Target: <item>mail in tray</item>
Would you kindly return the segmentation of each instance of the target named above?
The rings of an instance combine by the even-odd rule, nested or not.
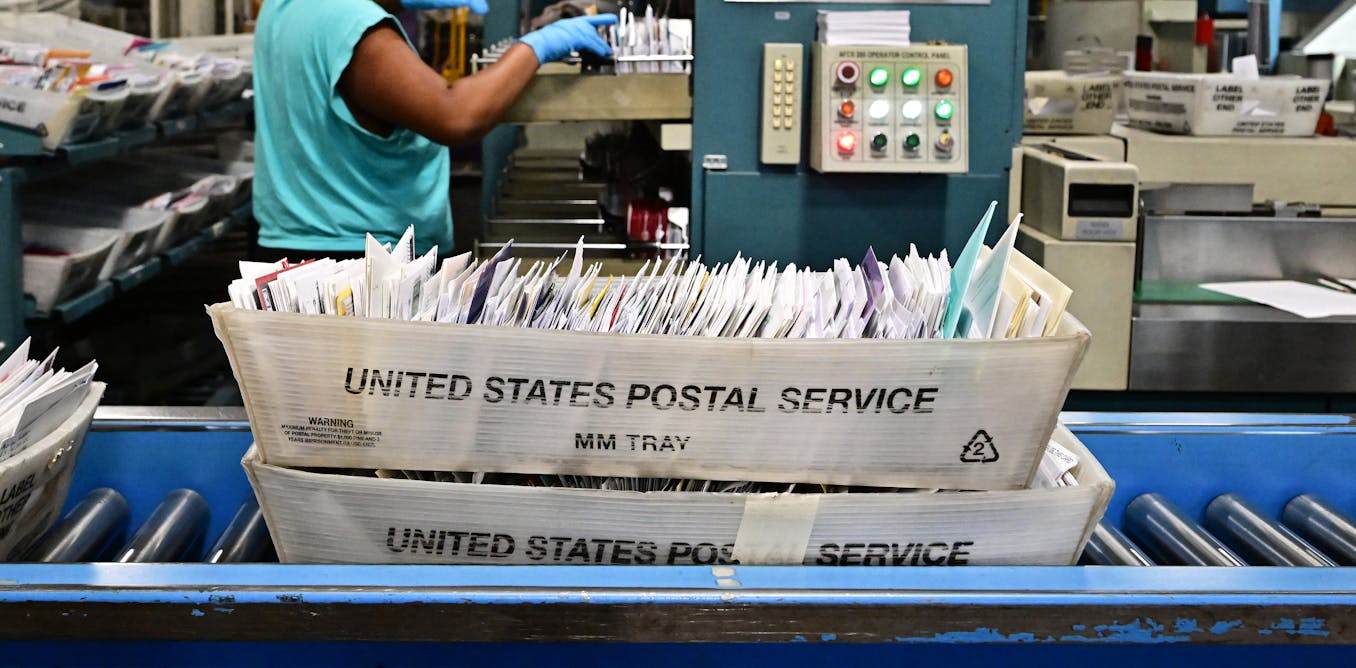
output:
[[[412,233],[389,248],[370,238],[365,261],[308,260],[242,266],[242,278],[230,284],[231,303],[208,308],[242,391],[263,461],[273,465],[802,483],[960,489],[1020,489],[1031,482],[1089,335],[1065,310],[1069,289],[1011,248],[1019,222],[1009,225],[992,251],[983,247],[992,207],[956,260],[911,251],[882,262],[870,248],[858,265],[841,258],[824,271],[737,258],[715,265],[675,260],[651,264],[630,278],[607,277],[579,255],[525,266],[506,249],[483,261],[460,255],[437,263],[436,251],[415,257]]]
[[[92,361],[74,372],[54,368],[55,350],[41,361],[29,359],[30,341],[26,340],[0,365],[0,463],[12,458],[46,436],[67,419],[87,396],[98,364]]]

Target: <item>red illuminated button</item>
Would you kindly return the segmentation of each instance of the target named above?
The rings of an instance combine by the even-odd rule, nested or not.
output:
[[[837,137],[836,144],[839,152],[845,154],[852,154],[855,150],[857,143],[857,136],[851,132],[843,132]]]
[[[954,81],[954,74],[948,69],[941,69],[935,73],[935,81],[938,86],[943,88],[951,86]]]
[[[855,102],[851,100],[845,100],[840,103],[838,112],[841,117],[849,119],[853,117],[855,113]]]
[[[848,85],[856,84],[860,76],[860,68],[854,61],[842,61],[837,64],[835,73],[838,80],[841,84]]]

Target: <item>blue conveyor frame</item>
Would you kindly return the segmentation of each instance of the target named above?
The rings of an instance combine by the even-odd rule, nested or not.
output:
[[[616,659],[656,665],[686,665],[703,660],[823,664],[831,660],[930,660],[964,647],[966,663],[983,659],[1012,665],[1082,657],[1112,666],[1169,656],[1274,665],[1280,656],[1307,663],[1356,657],[1356,569],[1113,567],[820,568],[808,567],[533,567],[129,564],[29,565],[0,566],[0,642],[14,652],[75,664],[97,658],[111,639],[130,657],[170,650],[192,664],[217,665],[308,659],[344,666],[396,661],[438,662],[440,642],[474,642],[457,650],[467,663]],[[1116,414],[1068,413],[1065,417],[1119,485],[1106,518],[1116,524],[1126,502],[1143,491],[1159,491],[1195,516],[1219,492],[1240,492],[1272,516],[1296,493],[1318,493],[1344,509],[1356,509],[1356,425],[1343,416]],[[99,421],[87,442],[72,490],[71,504],[92,487],[111,484],[127,493],[136,525],[169,489],[185,485],[202,491],[215,510],[210,535],[217,535],[248,488],[238,462],[250,439],[244,420],[230,419],[201,424]],[[372,642],[356,653],[337,649],[352,641]],[[581,641],[610,641],[586,651],[572,644]],[[524,648],[509,644],[525,640],[547,643]],[[1039,645],[1004,652],[992,646]]]

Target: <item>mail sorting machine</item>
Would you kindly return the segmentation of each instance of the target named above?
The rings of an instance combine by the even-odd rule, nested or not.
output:
[[[19,663],[79,665],[112,656],[198,665],[277,663],[340,665],[457,660],[463,664],[612,661],[661,666],[712,663],[819,665],[832,661],[979,661],[1003,665],[1049,665],[1050,661],[1095,660],[1104,665],[1139,665],[1148,660],[1315,664],[1349,657],[1356,642],[1356,573],[1348,515],[1356,511],[1356,488],[1348,475],[1356,463],[1356,424],[1341,416],[1304,416],[1065,413],[1068,422],[1116,479],[1117,492],[1084,560],[1097,563],[1156,563],[1160,566],[1081,566],[1050,568],[702,567],[499,567],[145,563],[115,547],[106,558],[132,563],[6,564],[0,586],[0,652]],[[257,535],[258,525],[236,509],[250,492],[239,462],[251,439],[239,409],[106,409],[99,413],[77,467],[68,507],[121,505],[105,488],[121,490],[132,527],[147,524],[130,543],[175,543],[179,561],[225,559],[215,551],[181,547],[210,536]]]
[[[1350,339],[1356,319],[1348,316],[1310,319],[1203,289],[1199,284],[1220,281],[1287,279],[1313,283],[1320,277],[1356,276],[1356,256],[1346,251],[1356,239],[1356,192],[1339,176],[1356,170],[1356,141],[1348,137],[1202,137],[1166,135],[1115,125],[1109,135],[1025,136],[1014,160],[1012,210],[1027,214],[1016,246],[1075,289],[1069,306],[1094,334],[1093,343],[1073,382],[1074,389],[1149,392],[1284,394],[1289,411],[1348,410],[1356,388]]]

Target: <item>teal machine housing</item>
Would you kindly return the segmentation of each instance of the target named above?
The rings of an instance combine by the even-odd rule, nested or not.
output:
[[[1006,211],[1011,148],[1021,137],[1028,0],[972,0],[874,4],[696,0],[692,149],[692,228],[694,256],[699,252],[707,262],[729,261],[737,254],[824,269],[837,257],[860,258],[870,245],[880,257],[906,253],[911,242],[922,252],[959,251],[992,200],[999,201],[998,211]],[[808,123],[801,123],[802,153],[799,165],[764,165],[759,162],[762,43],[804,43],[808,74],[818,10],[850,11],[909,9],[912,42],[939,41],[969,45],[969,151],[970,171],[966,174],[821,174],[809,168]],[[703,157],[719,155],[726,158],[725,170],[704,169]],[[805,82],[802,117],[810,118],[810,80]],[[995,235],[1005,226],[993,225]]]

